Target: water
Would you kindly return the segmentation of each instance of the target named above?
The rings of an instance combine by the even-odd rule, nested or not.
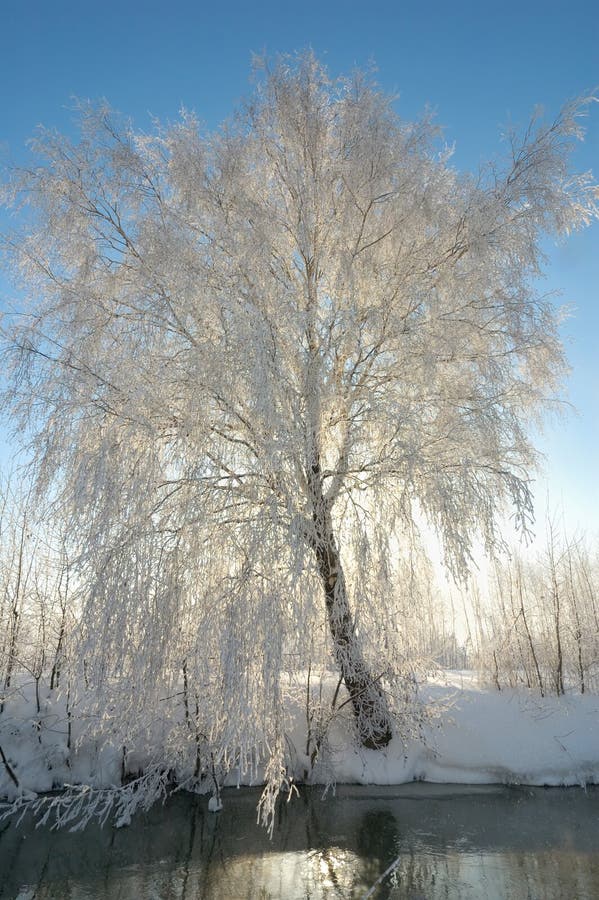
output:
[[[78,835],[33,828],[31,823],[5,829],[0,836],[0,897],[27,900],[53,898],[123,900],[202,898],[209,900],[327,900],[363,897],[386,869],[397,859],[397,865],[371,896],[417,900],[489,900],[530,898],[536,900],[599,898],[599,790],[439,786],[418,784],[396,787],[343,787],[323,802],[319,789],[303,790],[301,796],[281,805],[272,842],[255,822],[258,791],[251,789],[225,792],[225,809],[217,815],[208,813],[206,799],[180,794],[123,829],[90,827]]]

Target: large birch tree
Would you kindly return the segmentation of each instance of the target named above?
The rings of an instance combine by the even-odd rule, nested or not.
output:
[[[38,487],[50,492],[68,519],[88,600],[81,611],[88,679],[127,674],[126,659],[138,648],[129,676],[142,691],[167,664],[177,671],[175,632],[183,620],[196,625],[195,646],[211,647],[197,683],[217,683],[228,724],[220,732],[235,746],[264,740],[264,723],[278,706],[281,667],[311,621],[326,622],[330,652],[347,690],[359,741],[369,749],[387,745],[397,720],[393,562],[416,519],[436,530],[453,574],[466,572],[475,539],[493,549],[501,539],[496,522],[507,506],[524,525],[533,516],[529,477],[536,460],[527,429],[559,386],[564,369],[556,309],[539,291],[543,235],[564,235],[598,215],[592,177],[569,172],[569,155],[586,102],[569,104],[549,125],[535,118],[523,136],[507,135],[504,158],[475,175],[458,173],[429,116],[411,124],[397,117],[393,103],[364,75],[333,81],[310,53],[263,69],[251,98],[234,118],[214,133],[206,133],[192,114],[151,134],[138,133],[103,106],[82,106],[79,142],[42,130],[32,144],[41,164],[14,174],[7,192],[23,226],[4,241],[28,306],[4,325],[13,378],[9,403],[22,428],[30,429]]]

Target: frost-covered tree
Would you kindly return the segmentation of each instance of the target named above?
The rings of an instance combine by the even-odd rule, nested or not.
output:
[[[7,198],[21,212],[21,229],[5,243],[30,306],[4,325],[13,376],[10,407],[32,436],[38,483],[66,513],[78,560],[78,585],[88,585],[80,615],[86,679],[101,684],[109,672],[151,695],[160,672],[185,673],[185,691],[197,690],[191,713],[219,702],[221,712],[210,719],[210,741],[231,747],[275,746],[281,703],[281,670],[306,665],[309,629],[326,622],[329,646],[348,693],[359,739],[366,748],[381,748],[389,742],[401,692],[397,684],[396,561],[415,523],[423,519],[438,532],[453,573],[465,572],[476,535],[491,549],[500,541],[496,518],[507,502],[523,524],[532,514],[528,475],[536,459],[526,428],[558,386],[564,367],[554,306],[538,292],[542,237],[584,226],[598,213],[592,177],[570,173],[567,159],[587,100],[567,105],[550,125],[536,118],[523,136],[507,135],[505,159],[473,175],[458,174],[430,116],[411,124],[397,117],[392,102],[363,75],[334,81],[309,53],[264,69],[251,98],[233,119],[214,133],[205,133],[192,114],[151,134],[137,133],[102,106],[82,106],[79,143],[45,130],[32,143],[41,165],[13,175]]]

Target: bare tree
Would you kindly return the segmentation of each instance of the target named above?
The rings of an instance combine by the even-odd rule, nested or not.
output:
[[[398,118],[389,99],[362,75],[333,82],[312,54],[266,68],[251,99],[231,122],[213,134],[204,134],[193,115],[147,136],[118,121],[105,107],[82,107],[80,143],[43,130],[32,144],[42,164],[14,174],[7,199],[23,212],[23,230],[4,239],[11,263],[30,301],[28,309],[3,325],[13,374],[9,404],[21,425],[32,429],[38,487],[52,491],[66,514],[78,553],[77,583],[89,586],[81,614],[87,676],[101,683],[108,671],[134,680],[139,690],[154,691],[158,672],[183,670],[221,710],[204,732],[240,753],[278,725],[281,699],[280,672],[293,654],[303,653],[302,634],[326,621],[332,654],[347,688],[359,738],[364,747],[381,748],[389,742],[402,690],[395,690],[400,655],[393,640],[395,556],[421,514],[439,534],[452,572],[465,573],[477,534],[489,549],[501,541],[495,520],[506,502],[524,526],[532,513],[528,474],[536,459],[526,429],[559,384],[564,369],[554,306],[536,290],[542,234],[565,234],[597,216],[596,189],[589,177],[570,173],[567,157],[587,100],[567,105],[549,125],[535,119],[522,138],[510,134],[505,162],[473,176],[457,173],[430,117],[411,124]],[[197,623],[196,663],[176,635],[182,621]]]
[[[28,497],[14,488],[14,483],[8,478],[0,484],[0,635],[0,665],[2,669],[0,688],[0,714],[4,709],[5,700],[11,689],[14,676],[18,667],[19,646],[28,596],[34,576],[34,546],[30,526],[31,515],[28,506]]]

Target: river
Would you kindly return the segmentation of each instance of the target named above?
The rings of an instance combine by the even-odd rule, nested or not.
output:
[[[90,826],[82,833],[53,832],[29,822],[5,827],[0,836],[0,898],[93,900],[167,900],[201,898],[208,900],[347,900],[366,896],[418,900],[519,900],[524,897],[533,900],[583,900],[599,897],[599,789],[552,789],[496,786],[483,787],[414,784],[391,787],[339,786],[335,795],[323,799],[321,789],[301,789],[300,796],[280,805],[272,840],[256,822],[257,789],[225,790],[223,812],[208,813],[206,799],[181,794],[137,817],[128,828]]]

